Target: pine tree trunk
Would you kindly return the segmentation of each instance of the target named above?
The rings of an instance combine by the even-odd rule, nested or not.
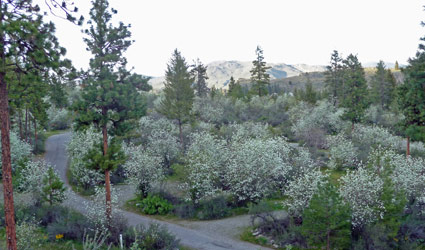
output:
[[[33,123],[34,121],[34,150],[38,149],[37,148],[37,127],[36,120],[35,117]]]
[[[108,228],[111,224],[112,218],[112,209],[111,198],[110,179],[110,172],[109,170],[105,170],[105,183],[106,203],[106,212],[107,222]],[[107,128],[105,124],[102,129],[103,139],[103,146],[104,150],[103,154],[106,155],[107,153],[108,145],[108,141]]]
[[[25,142],[28,142],[28,110],[29,109],[25,108]]]
[[[184,146],[183,135],[182,128],[182,124],[181,120],[178,120],[179,128],[180,137],[180,141],[182,149],[182,152],[184,152]]]
[[[327,235],[327,248],[325,249],[330,250],[330,230],[328,230]]]
[[[8,103],[7,85],[5,81],[5,72],[0,72],[0,114],[1,134],[2,156],[2,175],[3,183],[4,203],[4,207],[6,230],[6,234],[7,250],[17,250],[16,231],[14,209],[13,191],[12,178],[11,157],[10,148],[10,131]],[[0,48],[0,52],[3,62],[4,60],[4,53],[3,48]]]
[[[22,115],[21,110],[19,110],[18,115],[19,130],[19,134],[21,141],[23,138],[23,134],[22,121],[22,117],[21,117]]]
[[[407,136],[407,141],[406,156],[409,157],[410,155],[410,138],[411,137]]]
[[[32,144],[32,139],[31,124],[31,114],[32,113],[28,112],[28,142],[31,146]]]
[[[354,132],[355,124],[356,123],[352,122],[352,129],[351,127],[352,131],[353,132]]]

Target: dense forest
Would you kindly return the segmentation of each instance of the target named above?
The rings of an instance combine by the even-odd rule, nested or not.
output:
[[[88,17],[78,19],[78,9],[65,1],[50,0],[45,2],[55,16],[82,26],[86,48],[92,55],[88,69],[76,70],[55,36],[55,24],[46,21],[38,6],[30,0],[0,0],[0,100],[2,185],[0,203],[0,249],[219,249],[207,241],[225,242],[230,249],[425,249],[425,46],[421,43],[406,65],[388,68],[382,60],[373,68],[364,68],[355,53],[344,57],[336,50],[330,53],[330,61],[325,72],[313,72],[289,79],[271,80],[262,48],[258,45],[252,59],[251,79],[230,79],[226,90],[208,86],[207,66],[199,60],[189,63],[178,49],[174,50],[166,67],[164,88],[154,92],[147,77],[128,68],[125,53],[132,44],[130,24],[111,22],[116,10],[110,7],[107,0],[94,0]],[[215,232],[208,231],[217,221],[222,223]]]

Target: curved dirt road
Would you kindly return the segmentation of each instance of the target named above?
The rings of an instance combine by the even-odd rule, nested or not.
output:
[[[202,222],[202,229],[198,226],[190,225],[191,229],[180,225],[148,218],[128,211],[119,210],[128,221],[129,225],[134,226],[141,224],[157,223],[167,226],[168,230],[175,235],[181,240],[181,244],[195,249],[215,250],[232,249],[245,250],[270,249],[256,245],[233,239],[234,235],[229,234],[226,238],[225,234],[215,233],[221,229],[216,227],[221,224],[220,221],[214,221],[210,223],[213,230],[204,230],[209,228],[209,222]],[[53,166],[59,174],[61,179],[64,181],[68,189],[67,195],[68,199],[64,203],[64,205],[68,206],[84,214],[86,212],[83,202],[90,202],[89,200],[74,193],[68,183],[66,175],[68,160],[66,149],[66,146],[70,139],[70,133],[64,133],[66,134],[55,135],[48,138],[46,142],[46,149],[45,160]],[[222,231],[227,231],[225,227]]]

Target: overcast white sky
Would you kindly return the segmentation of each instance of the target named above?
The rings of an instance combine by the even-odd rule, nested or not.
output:
[[[425,28],[421,27],[420,22],[425,19],[423,8],[425,2],[421,0],[289,0],[213,0],[110,0],[110,5],[119,11],[114,20],[132,24],[132,37],[135,41],[126,54],[130,66],[134,66],[137,73],[153,76],[163,76],[168,61],[174,49],[178,48],[189,62],[199,57],[204,63],[220,60],[229,60],[252,61],[255,56],[255,49],[258,44],[264,49],[265,61],[292,64],[302,63],[316,65],[327,65],[332,51],[336,49],[345,56],[351,53],[357,54],[362,63],[381,60],[392,62],[406,63],[407,59],[414,56],[420,39],[425,33]],[[67,49],[67,57],[71,59],[77,68],[86,68],[91,55],[85,51],[85,45],[82,40],[81,28],[53,17],[57,27],[57,35],[63,47]],[[78,7],[87,20],[90,7],[90,0],[74,0]]]

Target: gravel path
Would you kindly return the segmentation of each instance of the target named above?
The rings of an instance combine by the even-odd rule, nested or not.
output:
[[[180,239],[182,244],[191,248],[198,249],[212,250],[233,249],[247,250],[254,249],[270,249],[238,240],[237,238],[241,228],[249,225],[249,216],[241,216],[220,220],[204,222],[194,222],[182,221],[177,224],[156,220],[127,211],[119,210],[128,221],[131,226],[141,224],[158,223],[167,226],[168,230],[174,234]],[[46,142],[46,149],[45,160],[55,167],[61,178],[65,183],[68,188],[68,198],[63,204],[68,206],[84,214],[86,212],[82,202],[91,202],[71,191],[66,175],[68,160],[66,149],[66,145],[70,139],[70,132],[63,134],[50,136]],[[125,186],[123,186],[124,193],[129,193]]]

